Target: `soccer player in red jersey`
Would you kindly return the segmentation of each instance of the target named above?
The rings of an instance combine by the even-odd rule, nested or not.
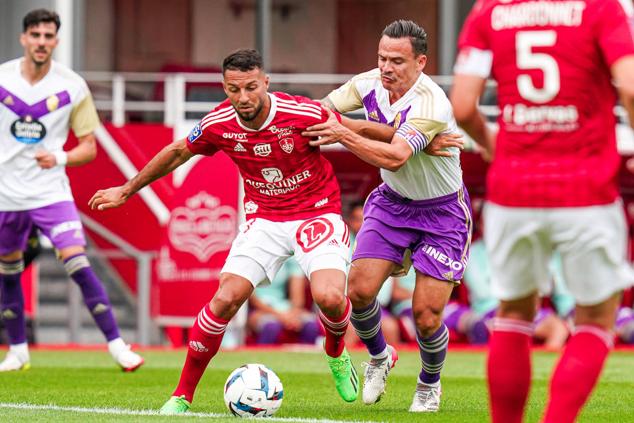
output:
[[[547,266],[553,250],[561,253],[565,278],[577,304],[574,331],[553,374],[544,421],[562,423],[574,421],[597,382],[614,336],[612,331],[622,289],[630,285],[632,277],[626,262],[626,226],[617,184],[620,161],[616,143],[614,109],[618,95],[612,84],[614,80],[630,118],[634,117],[634,42],[631,21],[626,12],[632,9],[631,1],[605,0],[566,1],[486,0],[477,2],[467,19],[460,37],[454,84],[450,96],[457,121],[481,145],[492,160],[487,179],[487,198],[484,239],[491,258],[494,293],[502,301],[492,329],[487,369],[492,418],[494,422],[521,422],[530,386],[531,368],[529,347],[538,292],[549,292]],[[476,106],[489,75],[497,82],[500,113],[497,134],[487,127]]]
[[[175,169],[196,154],[211,155],[222,150],[236,163],[244,181],[246,223],[241,226],[221,273],[218,291],[198,315],[191,332],[187,357],[178,386],[160,412],[166,414],[182,413],[188,411],[196,387],[211,358],[217,353],[228,322],[260,283],[269,283],[287,258],[293,255],[310,280],[312,295],[320,310],[319,316],[326,332],[325,349],[338,392],[345,401],[354,401],[358,393],[358,378],[344,345],[343,336],[349,323],[351,307],[345,291],[349,245],[349,231],[341,216],[340,190],[331,165],[301,132],[308,126],[327,121],[329,114],[318,102],[278,92],[268,93],[269,78],[263,70],[262,57],[254,50],[240,50],[225,58],[223,64],[224,90],[229,98],[207,115],[193,129],[187,138],[176,141],[162,150],[133,178],[122,186],[97,191],[90,201],[91,208],[102,210],[122,205],[132,195],[144,186]]]

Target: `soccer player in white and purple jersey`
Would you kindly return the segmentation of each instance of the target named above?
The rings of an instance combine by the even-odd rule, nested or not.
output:
[[[367,404],[377,403],[384,392],[387,376],[397,359],[396,349],[386,343],[381,328],[381,308],[376,297],[385,280],[404,266],[409,259],[416,271],[416,286],[413,296],[413,306],[422,366],[410,412],[435,412],[439,410],[441,392],[440,377],[448,345],[449,333],[442,319],[443,310],[455,285],[460,282],[467,262],[471,235],[471,212],[468,194],[463,184],[458,148],[450,147],[444,156],[428,155],[424,150],[436,135],[458,132],[449,101],[441,88],[422,72],[426,64],[427,38],[424,29],[412,21],[398,20],[384,28],[378,47],[378,68],[355,76],[343,86],[330,93],[323,102],[340,113],[363,108],[368,120],[388,124],[395,128],[396,133],[389,143],[370,140],[348,131],[332,119],[326,124],[313,127],[306,135],[323,137],[315,145],[337,141],[363,160],[380,168],[383,183],[369,195],[364,210],[364,221],[358,236],[349,277],[348,293],[353,307],[351,321],[358,335],[368,349],[371,359],[365,373],[362,400]]]
[[[10,348],[5,360],[0,363],[0,371],[18,370],[30,367],[30,359],[25,333],[24,303],[20,280],[24,268],[23,253],[32,227],[36,227],[49,239],[57,250],[67,272],[80,288],[87,308],[108,342],[108,349],[115,360],[124,370],[131,371],[143,364],[143,359],[129,348],[122,340],[106,293],[101,282],[92,270],[84,249],[86,243],[82,226],[65,171],[65,166],[77,166],[90,162],[96,156],[96,142],[93,132],[100,123],[88,88],[84,80],[70,69],[52,60],[52,53],[58,42],[57,34],[60,24],[58,14],[39,8],[25,15],[20,41],[24,49],[24,57],[0,64],[0,310],[9,336]],[[78,138],[78,146],[68,151],[63,150],[70,127]]]
[[[494,422],[521,422],[530,387],[531,372],[530,347],[536,299],[539,293],[550,291],[548,264],[554,251],[560,252],[565,282],[576,301],[574,331],[553,374],[544,422],[568,423],[575,420],[597,382],[614,337],[613,330],[621,291],[632,283],[633,278],[626,259],[627,231],[617,180],[621,159],[617,150],[614,109],[618,97],[611,80],[616,82],[632,124],[634,115],[634,40],[631,21],[623,7],[632,11],[632,1],[604,0],[529,1],[525,0],[484,0],[476,3],[465,23],[459,42],[460,52],[455,68],[455,79],[451,97],[459,123],[493,158],[487,178],[484,238],[492,269],[492,289],[501,303],[493,325],[488,363],[488,379],[492,418]],[[501,111],[497,136],[488,129],[476,105],[489,75],[498,82],[498,101]]]

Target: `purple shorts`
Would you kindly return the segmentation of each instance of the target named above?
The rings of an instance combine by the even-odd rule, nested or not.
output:
[[[59,250],[71,246],[85,246],[86,243],[82,225],[75,204],[71,201],[65,201],[34,209],[19,211],[0,211],[0,256],[17,251],[23,251],[26,247],[29,234],[34,224],[46,237],[50,239],[54,247]]]
[[[432,199],[415,201],[404,198],[392,190],[385,184],[381,184],[369,196],[364,207],[364,221],[356,239],[356,248],[353,254],[353,261],[362,258],[374,258],[388,260],[402,266],[406,249],[411,250],[411,258],[414,268],[423,274],[442,280],[457,282],[461,280],[468,259],[472,225],[472,218],[470,202],[467,191],[464,187],[455,193]]]

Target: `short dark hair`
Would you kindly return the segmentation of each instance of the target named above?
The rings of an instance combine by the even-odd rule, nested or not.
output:
[[[23,19],[23,32],[27,31],[29,27],[38,25],[41,23],[47,23],[51,22],[55,24],[57,33],[61,25],[60,19],[58,14],[54,11],[49,10],[45,9],[37,9],[29,12]]]
[[[382,36],[386,36],[390,38],[398,38],[409,37],[410,39],[413,51],[416,56],[427,53],[427,35],[424,29],[413,21],[400,19],[400,20],[395,21],[386,26],[382,33]]]
[[[224,75],[226,70],[236,70],[244,72],[256,69],[263,69],[263,61],[262,57],[258,51],[253,49],[241,49],[232,53],[223,60],[222,71]]]

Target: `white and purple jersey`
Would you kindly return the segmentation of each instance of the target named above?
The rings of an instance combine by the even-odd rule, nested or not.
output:
[[[61,152],[68,136],[69,129],[73,129],[76,136],[81,137],[91,133],[99,126],[99,120],[88,88],[84,80],[74,72],[61,64],[53,62],[49,71],[44,78],[32,85],[21,76],[21,59],[16,59],[0,65],[0,211],[17,211],[33,209],[64,201],[73,201],[72,195],[64,167],[60,165],[50,169],[41,169],[34,158],[37,150],[45,150],[52,153]]]
[[[440,157],[427,155],[422,151],[437,133],[454,133],[458,132],[451,105],[444,91],[426,75],[422,73],[414,84],[403,97],[391,104],[389,98],[389,92],[382,86],[379,69],[375,69],[355,76],[345,84],[329,94],[328,98],[340,113],[344,113],[364,108],[367,120],[388,124],[397,129],[397,133],[407,140],[414,154],[397,172],[381,169],[382,179],[389,187],[403,197],[415,200],[423,200],[436,198],[455,193],[462,188],[462,171],[460,166],[459,149],[452,147],[453,157]]]

